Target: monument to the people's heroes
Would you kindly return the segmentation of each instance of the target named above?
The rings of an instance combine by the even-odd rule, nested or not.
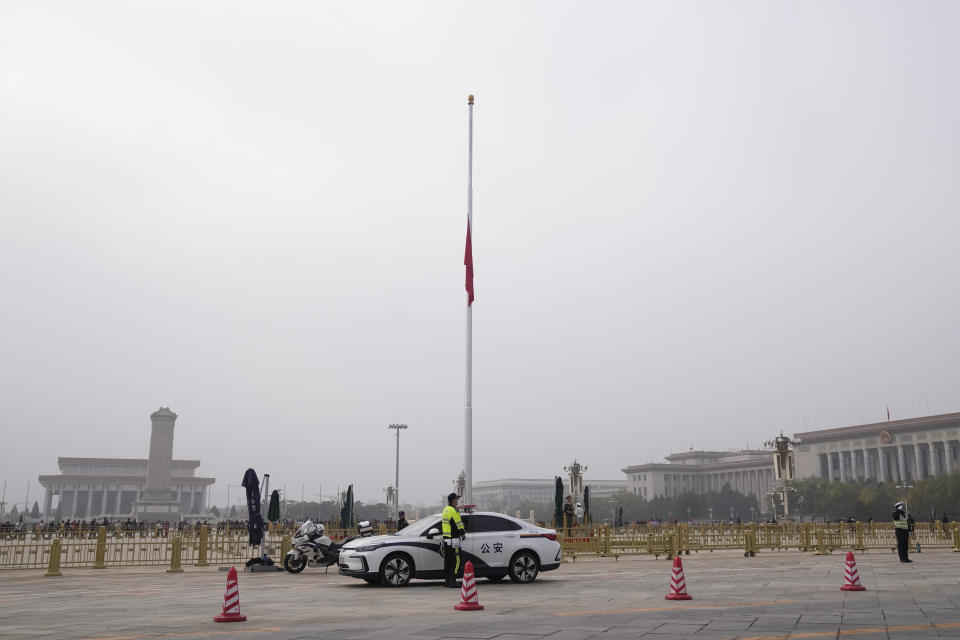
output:
[[[171,472],[173,453],[174,425],[178,415],[166,407],[162,407],[151,415],[151,435],[147,471],[146,486],[139,500],[134,503],[134,512],[138,520],[162,520],[177,521],[181,520],[180,507],[176,493],[171,487]]]

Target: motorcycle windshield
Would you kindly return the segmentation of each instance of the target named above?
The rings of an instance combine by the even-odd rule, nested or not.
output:
[[[314,523],[309,519],[300,526],[296,532],[295,536],[302,536],[307,535],[307,532],[314,527]]]

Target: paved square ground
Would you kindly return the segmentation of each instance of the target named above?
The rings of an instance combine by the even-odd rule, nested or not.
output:
[[[300,575],[239,573],[242,613],[249,617],[247,623],[217,624],[211,620],[221,609],[226,574],[213,567],[169,574],[162,568],[64,570],[60,578],[45,578],[40,571],[0,572],[0,638],[131,640],[159,638],[230,638],[291,640],[296,638],[437,640],[448,638],[515,640],[618,640],[626,638],[752,640],[844,638],[882,639],[960,638],[960,553],[927,552],[913,556],[915,564],[900,564],[894,554],[877,552],[858,554],[857,561],[865,592],[841,592],[844,553],[821,556],[791,552],[763,552],[750,560],[735,552],[701,553],[683,557],[691,602],[666,602],[671,563],[661,558],[577,559],[527,585],[479,580],[479,596],[485,612],[454,612],[459,593],[432,582],[416,582],[404,589],[383,588],[309,568]]]

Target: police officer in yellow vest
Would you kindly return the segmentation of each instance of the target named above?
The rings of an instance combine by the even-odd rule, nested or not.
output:
[[[913,562],[908,556],[910,529],[909,518],[905,510],[905,505],[902,501],[895,504],[895,511],[893,514],[893,521],[895,528],[895,532],[899,557],[901,562],[905,562],[909,563]]]
[[[465,536],[465,528],[457,507],[459,496],[455,493],[450,493],[447,498],[448,504],[443,511],[441,524],[443,537],[441,550],[444,557],[444,574],[446,587],[458,587],[457,579],[460,569],[460,545]]]

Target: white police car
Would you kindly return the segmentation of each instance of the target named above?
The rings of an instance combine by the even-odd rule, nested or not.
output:
[[[471,560],[476,575],[497,581],[509,575],[515,583],[529,583],[535,580],[539,572],[557,569],[561,562],[561,546],[557,541],[556,531],[535,526],[518,519],[496,513],[476,512],[461,514],[467,532],[460,551],[461,566]],[[441,515],[435,514],[419,520],[395,534],[354,540],[341,549],[338,562],[340,575],[364,579],[370,583],[404,587],[413,579],[443,579],[443,558],[440,554],[441,536]]]

